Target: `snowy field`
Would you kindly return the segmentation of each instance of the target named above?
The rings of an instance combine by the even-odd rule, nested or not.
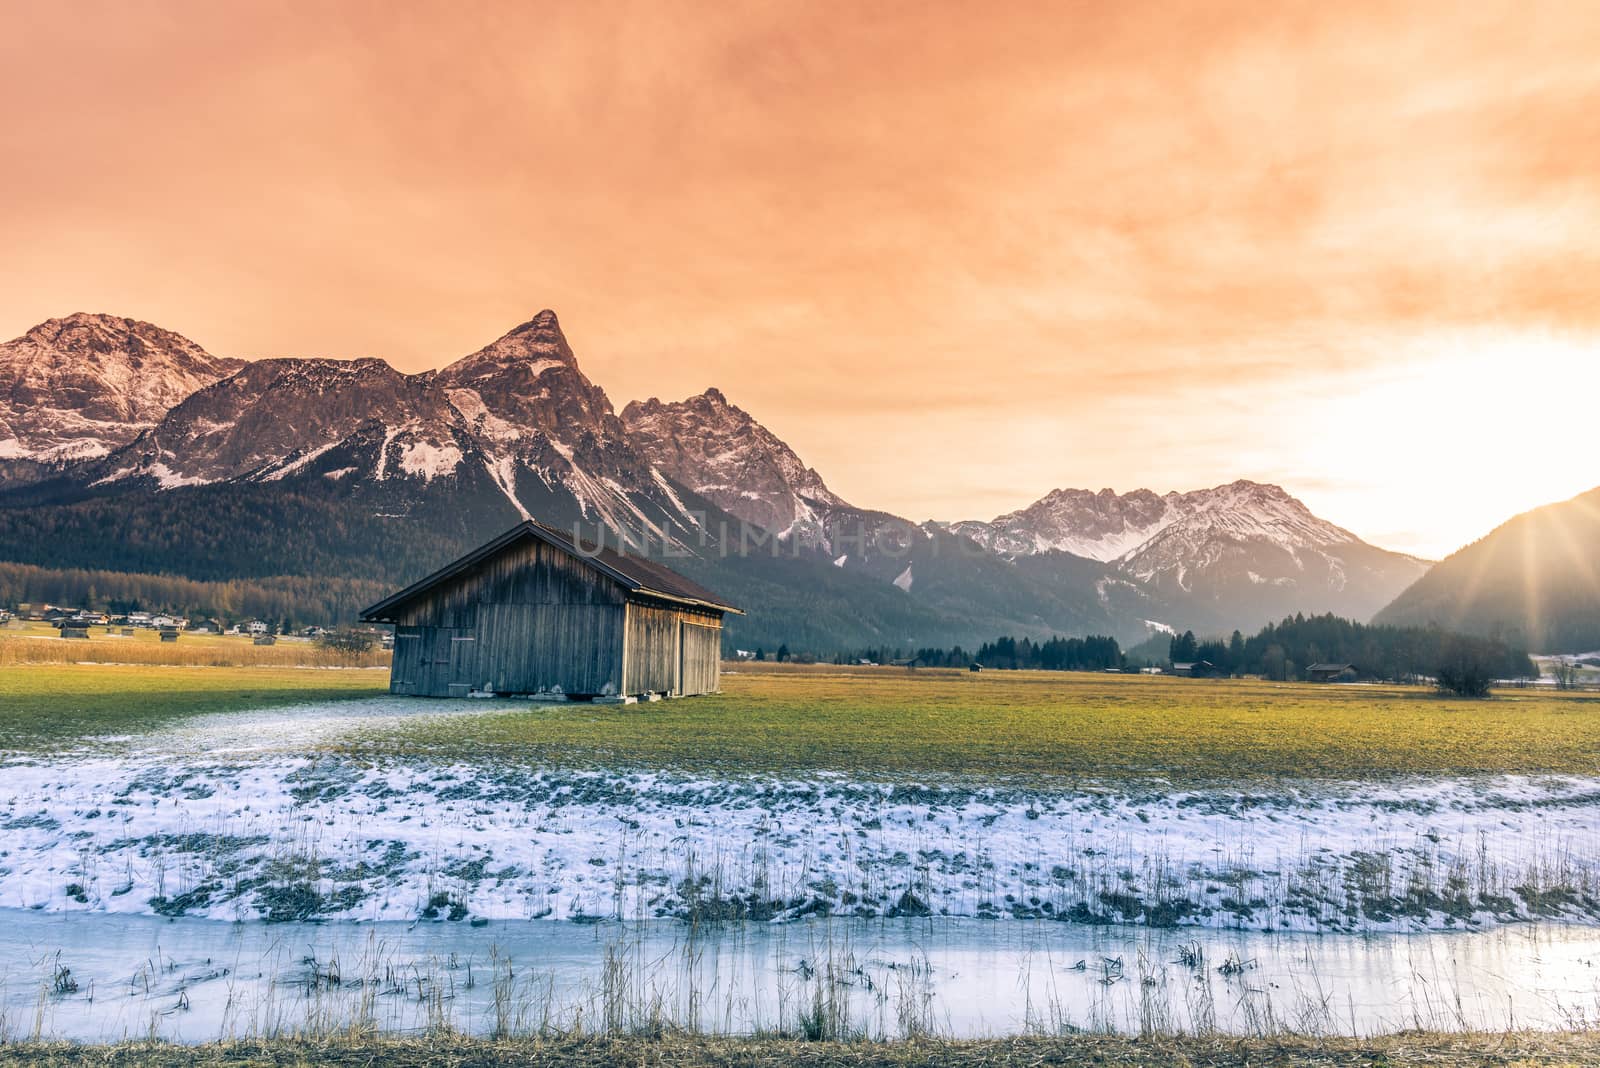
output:
[[[1117,786],[1060,791],[855,781],[837,776],[703,778],[623,769],[577,771],[429,760],[424,754],[380,761],[306,753],[342,738],[386,729],[437,704],[381,698],[197,719],[164,734],[100,739],[64,756],[9,756],[0,771],[0,908],[271,920],[341,919],[460,922],[512,919],[781,919],[815,915],[984,917],[1276,931],[1399,931],[1482,927],[1535,918],[1600,922],[1600,778],[1504,776],[1369,783],[1287,783],[1268,789]],[[505,710],[501,702],[474,702],[464,714]]]

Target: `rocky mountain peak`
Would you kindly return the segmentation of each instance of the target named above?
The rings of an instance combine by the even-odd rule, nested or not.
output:
[[[524,371],[536,377],[539,372],[561,366],[577,370],[576,358],[561,328],[555,312],[546,308],[527,321],[515,327],[490,344],[438,372],[443,377],[458,379],[491,375],[502,369],[521,365]]]
[[[625,428],[646,458],[666,474],[735,516],[768,530],[787,531],[799,523],[816,522],[824,510],[847,506],[787,444],[714,387],[679,402],[663,402],[656,398],[628,404],[620,414]]]
[[[447,391],[468,420],[480,424],[490,437],[517,441],[538,430],[560,443],[573,443],[586,432],[608,440],[622,435],[612,405],[604,391],[584,375],[553,311],[546,309],[481,349],[431,375]]]
[[[1307,546],[1332,545],[1358,541],[1353,534],[1315,515],[1305,504],[1278,485],[1237,479],[1229,484],[1176,496],[1171,499],[1179,521],[1190,527],[1203,527],[1237,537],[1258,537],[1289,545]]]
[[[585,517],[602,519],[617,529],[636,529],[642,521],[658,524],[664,515],[679,522],[674,505],[664,494],[657,475],[635,449],[604,390],[584,375],[553,311],[546,309],[478,351],[426,377],[442,389],[478,442],[500,488],[515,507],[525,515],[530,511],[522,496],[526,490],[538,498],[553,488],[576,499]]]
[[[23,458],[49,463],[101,455],[133,439],[189,394],[238,370],[243,361],[216,358],[188,338],[145,322],[123,317],[82,312],[45,321],[0,348],[0,458]]]

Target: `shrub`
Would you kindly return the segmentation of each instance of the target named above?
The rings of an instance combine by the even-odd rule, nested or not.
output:
[[[1449,640],[1441,651],[1441,661],[1435,671],[1438,688],[1443,692],[1456,696],[1470,698],[1487,698],[1490,694],[1490,688],[1495,676],[1497,659],[1483,641],[1462,637]]]
[[[335,653],[352,658],[362,657],[370,651],[376,642],[370,631],[358,630],[351,628],[341,628],[326,633],[318,639],[318,644],[323,648]]]

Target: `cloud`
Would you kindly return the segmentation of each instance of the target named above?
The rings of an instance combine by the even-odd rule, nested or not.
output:
[[[1479,513],[1433,502],[1395,519],[1414,474],[1366,459],[1357,471],[1292,435],[1327,397],[1360,393],[1399,358],[1425,364],[1426,341],[1482,328],[1505,340],[1554,330],[1581,341],[1600,329],[1591,235],[1600,223],[1600,76],[1592,61],[1600,8],[1558,3],[1280,5],[1088,2],[1004,5],[467,5],[293,4],[18,6],[0,48],[0,154],[5,160],[0,321],[14,332],[67,309],[107,310],[158,321],[227,354],[376,354],[409,371],[448,363],[544,305],[558,308],[587,371],[617,398],[686,395],[714,382],[783,435],[854,500],[919,515],[1009,510],[1059,484],[1186,486],[1265,471],[1366,487],[1323,496],[1345,525],[1410,530],[1417,544],[1469,538]],[[1432,443],[1469,445],[1486,431],[1444,411],[1414,414]],[[1323,434],[1366,434],[1358,409]],[[1533,446],[1508,440],[1507,450],[1529,465]]]

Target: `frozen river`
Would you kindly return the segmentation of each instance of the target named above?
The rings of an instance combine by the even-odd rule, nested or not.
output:
[[[1489,931],[1358,936],[1097,927],[1045,922],[826,919],[692,929],[676,922],[578,924],[548,921],[283,924],[6,910],[0,914],[0,990],[5,1037],[113,1040],[153,1035],[179,1041],[338,1030],[354,1025],[407,1033],[445,1024],[478,1034],[637,1029],[667,1024],[731,1034],[774,1029],[825,1034],[981,1036],[1082,1029],[1369,1034],[1411,1028],[1567,1027],[1594,1020],[1600,1000],[1600,930],[1564,925],[1506,925]]]

